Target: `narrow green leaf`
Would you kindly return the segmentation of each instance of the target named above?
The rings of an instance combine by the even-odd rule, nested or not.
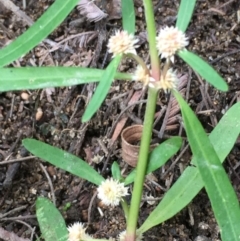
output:
[[[202,179],[199,173],[197,168],[189,166],[185,169],[183,173],[172,187],[170,188],[154,211],[148,217],[140,228],[141,233],[145,232],[152,227],[157,225],[167,220],[175,215],[192,201],[192,200],[204,186]],[[239,123],[240,115],[240,102],[230,108],[222,118],[209,136],[209,140],[210,140],[221,162],[223,162],[226,157],[229,153],[233,146],[240,132],[240,127]],[[193,157],[192,163],[195,163],[195,158]]]
[[[84,161],[77,157],[69,153],[57,148],[37,140],[31,139],[24,139],[22,142],[25,148],[34,155],[52,164],[81,178],[85,179],[94,184],[99,185],[100,185],[103,180],[104,182],[104,178],[88,164]]]
[[[29,89],[37,89],[41,88],[54,87],[69,86],[81,84],[94,82],[98,82],[104,72],[104,70],[88,68],[72,67],[26,67],[22,68],[0,68],[0,92],[7,91]],[[116,73],[114,78],[126,80],[132,78],[130,74],[120,73]]]
[[[178,12],[177,20],[176,25],[177,28],[182,31],[185,32],[188,26],[192,16],[196,2],[196,0],[181,0],[180,6]]]
[[[194,113],[178,92],[174,92],[174,95],[180,106],[184,122],[185,128],[192,151],[193,152],[198,169],[211,202],[215,217],[219,225],[222,238],[223,241],[232,240],[239,240],[240,236],[239,222],[240,218],[240,212],[238,199],[228,177],[215,151],[202,126]],[[236,125],[240,125],[239,121]]]
[[[134,34],[135,32],[135,18],[134,1],[132,0],[121,0],[122,15],[123,29],[127,31],[130,34]]]
[[[99,108],[107,95],[110,88],[115,75],[119,64],[121,60],[122,55],[117,55],[108,66],[104,72],[97,87],[95,92],[86,109],[84,113],[82,118],[82,122],[85,122],[91,119],[91,118]]]
[[[120,182],[121,178],[121,173],[120,168],[117,162],[115,161],[114,161],[111,168],[112,175],[115,180],[119,180]]]
[[[45,241],[67,241],[68,239],[68,231],[64,220],[61,214],[58,210],[48,199],[41,197],[39,197],[36,202],[36,214],[42,235]]]
[[[183,50],[178,52],[178,55],[190,66],[198,73],[208,82],[214,86],[216,88],[222,91],[226,91],[228,90],[228,86],[224,79],[206,62],[202,59],[193,53],[187,50]]]
[[[147,169],[146,174],[148,174],[156,170],[166,163],[180,148],[182,143],[182,139],[179,137],[172,137],[159,145],[150,153],[148,166]],[[124,184],[124,185],[128,185],[133,182],[136,174],[136,167],[126,178]]]
[[[33,48],[48,36],[67,16],[70,12],[76,5],[80,0],[73,0],[69,1],[63,0],[56,0],[47,10],[28,30],[7,46],[0,51],[0,67],[2,67],[21,57],[21,56],[25,54]]]

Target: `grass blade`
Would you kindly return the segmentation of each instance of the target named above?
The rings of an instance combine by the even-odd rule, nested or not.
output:
[[[177,54],[190,66],[198,73],[208,82],[214,86],[216,88],[222,91],[226,91],[228,90],[228,86],[224,79],[206,62],[202,59],[193,53],[189,51],[185,50],[177,52],[179,53]]]
[[[192,201],[192,200],[203,187],[204,185],[201,177],[199,173],[197,168],[189,166],[185,169],[183,173],[165,195],[162,200],[157,207],[149,216],[144,223],[140,228],[140,232],[145,232],[152,227],[157,225],[167,220],[175,215]],[[233,146],[240,132],[240,125],[237,126],[236,123],[239,123],[240,115],[240,102],[230,108],[222,118],[209,136],[209,140],[210,140],[221,162],[223,162],[226,157],[229,153]],[[195,163],[195,158],[193,157],[192,163]]]
[[[61,214],[55,206],[48,199],[41,197],[39,197],[36,202],[36,214],[37,218],[41,231],[43,237],[45,241],[67,241],[68,239],[68,231],[66,227],[65,222]]]
[[[134,4],[133,0],[121,0],[122,15],[123,29],[127,31],[130,34],[134,34],[135,32],[135,15]]]
[[[173,137],[169,139],[162,143],[158,146],[150,153],[148,166],[147,169],[146,174],[148,174],[154,171],[159,168],[167,162],[180,148],[182,144],[182,139],[179,137]],[[124,185],[128,185],[133,182],[136,174],[136,167],[126,178],[124,182]]]
[[[215,217],[219,225],[221,234],[222,240],[226,241],[229,240],[239,240],[240,235],[239,222],[240,218],[240,214],[239,203],[235,192],[223,167],[212,145],[199,121],[192,110],[184,100],[178,92],[174,92],[175,99],[177,99],[181,109],[184,122],[185,128],[192,151],[195,157],[196,165],[204,183],[205,188],[207,192],[211,202]],[[240,125],[237,122],[236,125]]]
[[[91,118],[99,108],[107,95],[110,88],[115,75],[122,56],[121,55],[117,55],[108,66],[104,72],[97,87],[95,92],[86,109],[84,113],[82,118],[82,122],[85,122],[91,119]]]
[[[114,161],[111,167],[111,169],[112,177],[116,180],[117,180],[121,181],[122,177],[121,175],[121,171],[119,165],[116,161]]]
[[[28,30],[7,46],[0,51],[0,67],[2,67],[9,64],[13,61],[19,58],[24,55],[38,44],[48,36],[67,16],[70,12],[76,5],[80,0],[73,0],[69,1],[63,0],[56,0],[47,10]]]
[[[72,67],[25,67],[23,68],[0,68],[0,76],[1,74],[0,83],[0,91],[2,92],[7,91],[29,89],[37,89],[51,87],[69,86],[87,83],[94,82],[98,82],[104,72],[104,70],[88,68]],[[123,73],[117,73],[113,78],[128,80],[126,79],[131,79],[131,75]]]
[[[25,139],[22,141],[25,148],[34,155],[50,163],[79,177],[89,181],[90,182],[97,185],[100,185],[103,180],[104,182],[104,178],[96,171],[89,165],[84,161],[77,157],[69,153],[57,148],[37,140],[31,139]]]
[[[177,28],[182,31],[185,32],[188,26],[192,16],[196,2],[196,0],[181,0],[180,6],[178,12],[177,20],[176,25]]]

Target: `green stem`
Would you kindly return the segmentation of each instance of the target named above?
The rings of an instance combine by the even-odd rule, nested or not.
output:
[[[127,224],[127,232],[125,241],[135,241],[135,236],[136,230],[139,211],[142,194],[143,187],[148,160],[150,142],[151,140],[153,123],[154,117],[157,98],[157,90],[153,88],[149,88],[147,104],[146,109],[144,121],[142,137],[141,141],[139,154],[136,174],[132,196],[128,219]]]
[[[123,80],[132,80],[133,76],[133,74],[125,73],[116,72],[115,77],[114,75],[114,79]],[[91,71],[91,69],[88,70]]]
[[[126,222],[128,220],[129,212],[129,207],[124,197],[122,201],[121,200],[121,205],[123,209],[125,216]]]
[[[153,7],[152,0],[143,0],[144,7],[145,11],[145,16],[147,27],[148,38],[149,46],[150,57],[151,61],[152,72],[152,76],[157,82],[160,78],[160,61],[156,45],[156,29],[155,24]]]
[[[167,72],[170,67],[171,63],[169,59],[167,59],[163,69],[162,74],[163,79],[165,79]]]

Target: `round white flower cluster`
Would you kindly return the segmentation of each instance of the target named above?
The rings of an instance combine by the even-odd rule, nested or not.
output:
[[[120,233],[118,239],[119,237],[119,241],[125,241],[126,234],[126,230]],[[143,239],[143,235],[142,234],[137,232],[136,237],[136,241],[142,241]]]
[[[179,50],[183,50],[189,44],[188,39],[184,33],[177,28],[172,26],[173,27],[166,27],[160,30],[158,35],[156,38],[156,43],[159,54],[162,58],[166,58],[166,63],[174,62],[174,56]],[[161,75],[160,80],[154,80],[151,76],[150,71],[148,71],[139,65],[136,70],[133,76],[133,80],[140,81],[145,85],[159,89],[162,89],[166,92],[177,87],[178,78],[176,74],[171,68],[166,71]],[[131,53],[136,55],[136,44],[138,40],[134,38],[134,36],[126,31],[117,31],[109,40],[108,47],[110,53],[113,53],[113,57],[119,54],[126,54]],[[119,201],[116,201],[117,204],[113,204],[115,203],[110,201],[108,202],[106,201],[106,205],[114,205],[112,206],[118,205]],[[100,197],[104,194],[99,194],[99,198],[103,199]],[[107,203],[112,203],[108,204]]]
[[[174,56],[176,52],[185,48],[188,44],[188,39],[183,32],[172,26],[173,27],[166,27],[160,30],[160,31],[157,37],[156,38],[157,48],[161,57],[161,58],[165,58],[174,62]]]
[[[114,57],[119,54],[127,54],[129,53],[136,54],[136,50],[134,49],[138,46],[134,45],[139,41],[136,39],[135,39],[134,35],[130,34],[129,35],[127,31],[120,31],[118,30],[109,40],[107,47],[109,48],[109,52],[112,53],[113,53],[113,57]]]
[[[69,236],[68,237],[68,241],[75,241],[86,240],[84,241],[90,240],[93,238],[85,232],[86,228],[84,228],[84,225],[82,223],[78,222],[77,222],[72,225],[68,227]]]
[[[101,183],[97,190],[98,192],[98,198],[102,200],[103,204],[107,205],[108,206],[117,206],[124,196],[128,195],[128,187],[124,187],[124,184],[122,183],[118,183],[120,182],[111,178],[109,179],[107,179]]]
[[[144,85],[144,86],[148,85],[150,81],[154,81],[154,79],[150,76],[149,72],[144,69],[141,65],[138,65],[136,70],[133,76],[133,80],[137,81],[141,81]]]
[[[151,81],[149,84],[150,87],[159,89],[163,89],[165,93],[169,92],[169,90],[176,89],[177,87],[178,79],[176,73],[176,72],[169,68],[165,76],[161,75],[160,81]]]

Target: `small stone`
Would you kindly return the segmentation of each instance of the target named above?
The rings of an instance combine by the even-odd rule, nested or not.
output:
[[[24,100],[28,100],[29,98],[29,94],[25,92],[22,92],[21,94],[21,98]]]

